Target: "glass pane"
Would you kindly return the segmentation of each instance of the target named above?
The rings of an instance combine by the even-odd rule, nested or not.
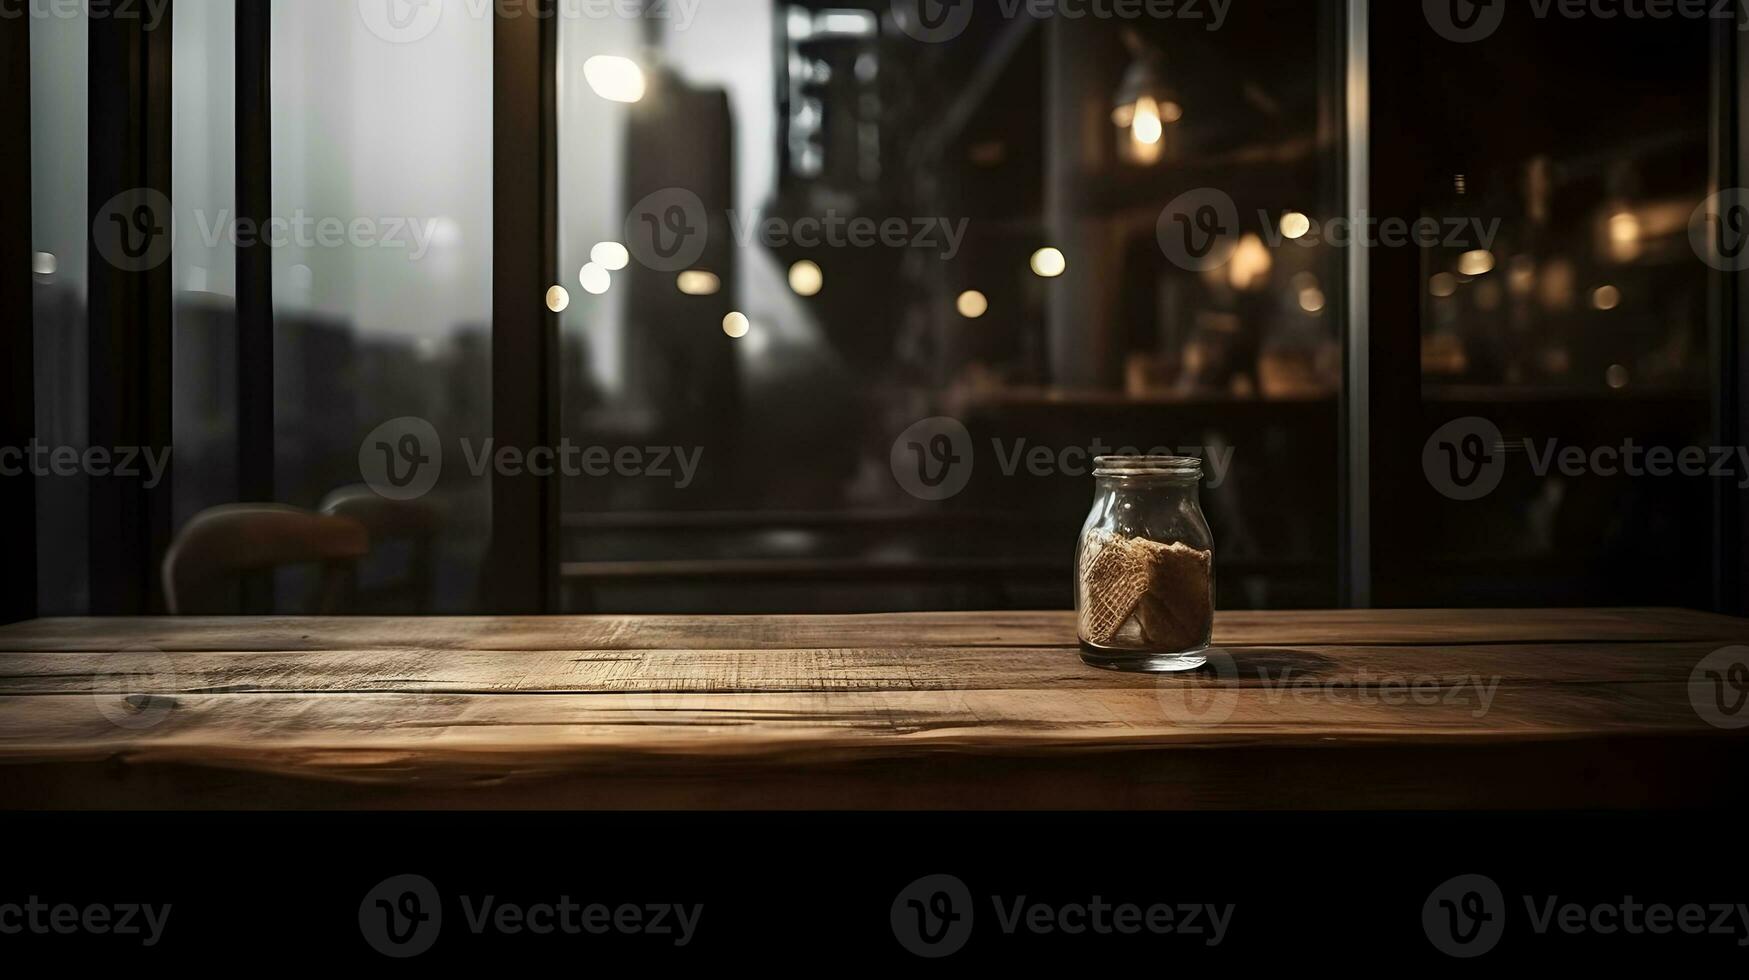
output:
[[[1332,3],[1284,2],[1178,12],[1165,19],[1005,16],[1000,5],[950,5],[946,23],[915,21],[909,4],[716,0],[696,7],[657,5],[646,19],[562,15],[560,27],[561,283],[569,292],[564,317],[564,434],[584,455],[566,482],[562,549],[570,607],[622,611],[804,611],[1067,606],[1076,538],[1093,497],[1091,454],[1166,448],[1207,457],[1204,504],[1214,528],[1227,607],[1334,604],[1342,254],[1299,229],[1339,213],[1338,40]],[[1174,213],[1201,220],[1205,203],[1222,219],[1212,259],[1173,244]],[[946,494],[909,454],[910,444],[951,449]]]
[[[182,0],[176,5],[172,45],[172,198],[178,230],[172,260],[174,371],[174,519],[178,528],[203,509],[236,501],[236,253],[234,231],[236,172],[236,0]]]
[[[492,98],[492,19],[467,15],[472,5],[448,0],[426,34],[404,38],[367,19],[353,0],[274,0],[271,23],[273,176],[275,336],[277,477],[281,501],[311,508],[361,480],[361,450],[398,449],[404,436],[429,432],[441,449],[441,459],[424,444],[434,485],[420,500],[436,523],[436,531],[375,549],[362,574],[363,609],[424,608],[452,613],[477,610],[480,569],[490,522],[490,477],[467,464],[491,436]],[[281,604],[300,594],[282,581]]]
[[[32,218],[36,379],[36,437],[44,448],[84,450],[88,434],[87,296],[88,218],[87,190],[89,21],[80,8],[66,8],[58,15],[30,19],[31,90]],[[37,519],[40,610],[44,616],[82,614],[88,610],[87,480],[79,475],[53,476],[38,486]]]
[[[1607,19],[1592,16],[1540,18],[1513,6],[1486,36],[1467,44],[1445,39],[1451,25],[1427,23],[1421,10],[1393,11],[1424,68],[1411,84],[1420,118],[1412,131],[1377,136],[1395,142],[1406,165],[1423,162],[1420,191],[1445,240],[1420,252],[1421,412],[1406,443],[1425,448],[1424,470],[1432,490],[1412,501],[1381,501],[1401,551],[1380,577],[1381,598],[1404,603],[1710,605],[1713,478],[1651,471],[1646,454],[1710,446],[1713,366],[1709,328],[1709,267],[1691,243],[1691,220],[1710,193],[1712,22],[1706,17]],[[1484,93],[1535,93],[1535,98],[1498,98]],[[1576,468],[1562,464],[1574,452],[1586,457]]]

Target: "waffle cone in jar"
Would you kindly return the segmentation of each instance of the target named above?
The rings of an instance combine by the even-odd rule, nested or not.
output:
[[[1213,617],[1211,581],[1212,554],[1180,543],[1167,545],[1148,540],[1138,542],[1149,555],[1152,572],[1148,590],[1137,604],[1136,615],[1148,644],[1164,650],[1189,650],[1206,644]]]
[[[1084,638],[1098,646],[1110,643],[1132,616],[1152,581],[1154,557],[1138,540],[1123,537],[1104,531],[1094,531],[1089,535],[1081,558],[1080,581],[1083,592],[1081,624]]]

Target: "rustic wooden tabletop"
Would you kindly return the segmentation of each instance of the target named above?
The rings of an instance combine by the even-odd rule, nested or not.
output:
[[[1652,610],[1362,611],[1222,614],[1208,670],[1157,678],[1101,672],[1079,662],[1070,613],[969,613],[802,617],[38,620],[0,629],[0,806],[19,808],[1267,808],[1349,809],[1662,807],[1743,804],[1749,764],[1749,691],[1728,666],[1749,656],[1749,622],[1701,613]]]

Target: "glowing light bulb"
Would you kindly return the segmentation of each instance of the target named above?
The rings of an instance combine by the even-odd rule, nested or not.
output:
[[[1478,249],[1464,253],[1460,258],[1458,264],[1458,270],[1461,275],[1468,277],[1475,277],[1489,273],[1495,268],[1496,260],[1490,251]]]
[[[704,270],[689,270],[680,273],[677,277],[677,288],[684,294],[691,296],[708,296],[717,294],[721,288],[720,278],[714,274]]]
[[[582,268],[579,278],[583,289],[592,295],[602,295],[608,292],[611,287],[612,277],[606,268],[591,261]]]
[[[609,271],[620,271],[626,268],[630,260],[629,252],[625,246],[617,242],[603,242],[595,245],[591,252],[591,262]]]
[[[1227,269],[1230,284],[1234,289],[1245,291],[1260,287],[1269,277],[1273,267],[1273,258],[1260,236],[1255,233],[1246,233],[1240,240],[1229,261]]]
[[[732,339],[741,339],[747,337],[751,330],[750,320],[743,314],[739,312],[732,312],[723,319],[723,329],[725,334]]]
[[[1295,211],[1291,211],[1284,214],[1280,222],[1280,228],[1284,237],[1291,240],[1299,240],[1309,233],[1311,226],[1310,219],[1305,214]]]
[[[1137,101],[1131,126],[1132,136],[1139,144],[1151,146],[1160,142],[1164,133],[1164,128],[1160,105],[1150,96],[1143,96]]]
[[[989,306],[987,297],[981,292],[973,290],[961,293],[956,302],[957,311],[964,317],[968,319],[979,319],[988,312]]]
[[[1064,255],[1059,249],[1052,247],[1044,247],[1035,252],[1031,258],[1031,269],[1037,275],[1044,278],[1058,278],[1066,272],[1067,263]]]
[[[590,87],[601,97],[610,101],[629,104],[638,102],[646,95],[647,83],[643,70],[637,63],[627,58],[603,55],[589,58],[584,65],[585,78]]]
[[[562,286],[554,285],[547,292],[545,300],[549,310],[555,313],[562,313],[567,309],[570,303],[570,297],[568,291]]]
[[[823,289],[824,281],[822,268],[816,263],[809,260],[801,260],[792,265],[789,271],[789,284],[796,294],[803,297],[812,297],[818,295]]]

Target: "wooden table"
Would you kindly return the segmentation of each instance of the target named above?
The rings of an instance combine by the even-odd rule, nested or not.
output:
[[[1227,613],[1219,617],[1217,670],[1160,678],[1105,673],[1080,664],[1069,613],[909,614],[870,617],[43,620],[0,629],[0,802],[14,808],[402,808],[1562,808],[1742,805],[1749,760],[1749,733],[1702,717],[1709,686],[1694,675],[1704,657],[1749,639],[1749,622],[1673,610],[1540,611]]]

